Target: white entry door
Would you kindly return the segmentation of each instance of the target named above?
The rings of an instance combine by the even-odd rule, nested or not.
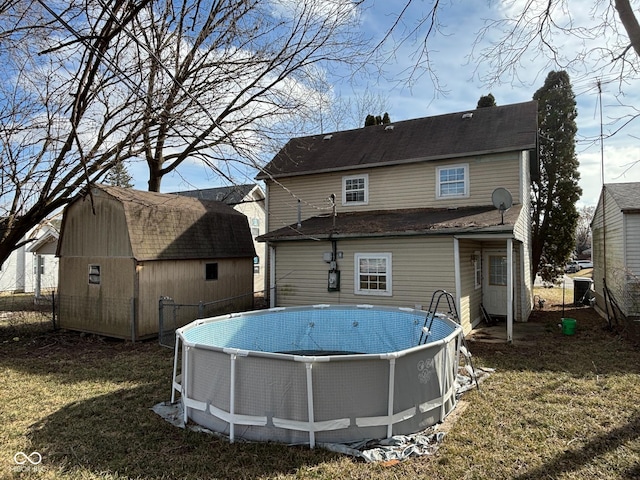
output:
[[[507,315],[507,258],[506,251],[485,251],[483,261],[485,273],[483,276],[483,304],[488,313],[494,315]]]

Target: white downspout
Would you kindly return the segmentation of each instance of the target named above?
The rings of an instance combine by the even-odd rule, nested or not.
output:
[[[276,248],[270,245],[269,246],[269,287],[270,291],[269,298],[270,308],[276,307],[276,273],[275,269],[276,263]]]
[[[460,317],[458,320],[462,327],[461,293],[461,285],[460,262],[459,239],[456,237],[454,237],[454,271],[455,293],[456,308]],[[464,326],[463,329],[464,332]]]
[[[513,303],[514,299],[513,290],[513,239],[509,238],[507,241],[507,343],[513,343]]]

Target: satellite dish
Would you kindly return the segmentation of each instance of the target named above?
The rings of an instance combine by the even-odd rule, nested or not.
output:
[[[513,204],[513,199],[511,193],[506,189],[502,187],[498,187],[493,191],[492,196],[492,202],[496,209],[500,210],[501,216],[501,225],[504,224],[504,212],[508,210]]]

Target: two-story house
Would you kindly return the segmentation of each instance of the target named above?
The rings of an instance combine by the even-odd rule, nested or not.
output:
[[[267,201],[267,232],[260,239],[268,243],[270,306],[290,306],[306,304],[369,304],[428,308],[433,293],[443,288],[453,295],[465,332],[481,320],[481,303],[491,315],[502,316],[507,319],[507,338],[511,340],[513,321],[527,321],[532,305],[530,190],[531,172],[538,172],[534,161],[537,142],[537,102],[529,102],[397,122],[390,124],[291,139],[256,178],[265,181]],[[493,195],[497,188],[511,194],[510,209],[501,211],[494,206]]]

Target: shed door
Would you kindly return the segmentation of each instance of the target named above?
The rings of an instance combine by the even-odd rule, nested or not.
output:
[[[494,315],[507,315],[507,260],[506,251],[486,251],[484,258],[484,264],[486,267],[486,273],[483,280],[483,304],[488,313]]]

